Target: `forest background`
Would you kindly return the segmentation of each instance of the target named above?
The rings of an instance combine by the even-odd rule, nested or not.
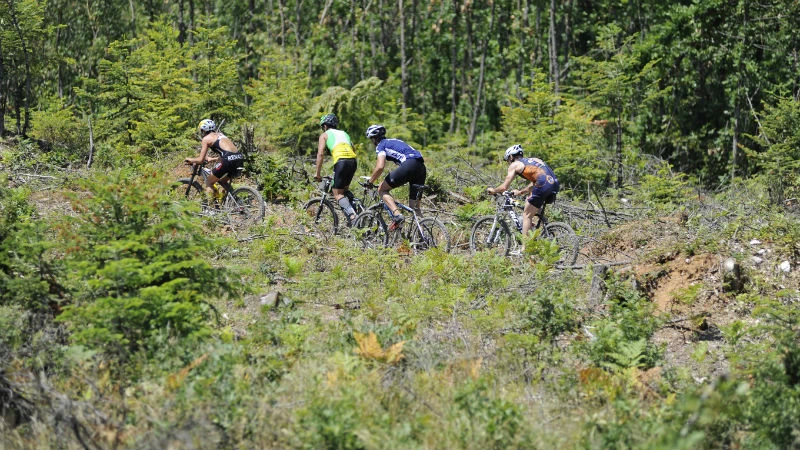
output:
[[[197,150],[196,123],[213,117],[247,154],[249,175],[268,200],[295,201],[308,197],[307,173],[323,113],[335,112],[355,142],[362,172],[373,162],[363,131],[374,122],[421,149],[431,164],[431,184],[442,198],[452,191],[481,203],[479,192],[502,177],[501,151],[516,142],[557,169],[564,199],[602,199],[611,209],[631,200],[656,215],[691,210],[690,203],[718,195],[730,222],[718,229],[702,229],[666,253],[722,252],[721,238],[733,243],[751,231],[794,265],[800,252],[798,223],[788,212],[800,187],[799,3],[795,1],[698,0],[688,1],[429,1],[251,0],[246,2],[7,0],[0,3],[0,166],[8,177],[0,191],[0,306],[2,310],[0,389],[5,444],[13,448],[65,447],[308,448],[715,447],[788,448],[799,444],[800,354],[796,288],[750,274],[744,287],[726,288],[725,301],[749,304],[724,330],[726,373],[709,372],[706,384],[677,368],[644,390],[638,374],[664,365],[663,350],[649,338],[668,319],[654,315],[646,295],[612,275],[609,313],[599,318],[577,309],[588,282],[583,274],[556,275],[544,264],[511,269],[504,259],[432,253],[402,267],[387,262],[386,254],[358,254],[341,243],[328,244],[323,255],[312,244],[279,234],[252,242],[203,232],[203,222],[186,220],[177,207],[161,204],[159,186],[175,178],[183,158]],[[290,281],[294,301],[346,305],[354,285],[360,306],[336,321],[312,308],[294,306],[251,319],[250,302],[279,280]],[[406,288],[390,286],[382,271],[361,269],[382,264],[411,281],[421,272],[435,274]],[[522,277],[548,291],[509,286],[509,278]],[[220,324],[220,308],[227,316],[246,316],[237,327]],[[44,190],[18,180],[60,181]],[[468,219],[481,207],[465,205],[455,214]],[[477,302],[485,306],[461,316],[455,312]],[[580,341],[588,323],[598,340]],[[263,230],[276,230],[276,217],[268,217]],[[747,255],[728,251],[738,261]]]

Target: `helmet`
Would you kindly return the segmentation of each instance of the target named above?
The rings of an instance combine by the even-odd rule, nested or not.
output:
[[[505,151],[503,158],[504,161],[508,161],[511,156],[522,156],[523,154],[523,150],[521,146],[522,145],[517,144],[510,147]]]
[[[376,137],[383,138],[386,133],[386,128],[382,125],[376,124],[368,127],[365,134],[367,138],[372,138]]]
[[[216,125],[214,121],[210,119],[202,119],[198,125],[198,131],[204,135],[216,130]]]
[[[333,128],[337,128],[339,124],[339,121],[336,115],[331,113],[332,114],[327,114],[321,117],[320,122],[320,126],[327,125]]]

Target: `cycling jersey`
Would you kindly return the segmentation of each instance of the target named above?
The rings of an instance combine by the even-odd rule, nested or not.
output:
[[[210,150],[219,155],[220,160],[212,169],[212,173],[219,178],[228,175],[232,178],[236,176],[240,173],[239,168],[243,167],[244,157],[243,153],[229,151],[222,149],[220,145],[220,140],[228,138],[219,131],[216,141],[209,147]]]
[[[544,203],[551,203],[555,200],[555,196],[560,188],[559,182],[551,168],[539,158],[520,158],[519,160],[524,164],[524,168],[519,175],[534,184],[531,194],[527,201],[537,208],[541,208]]]
[[[422,160],[423,158],[420,152],[401,140],[393,138],[384,138],[376,147],[376,153],[379,155],[384,154],[387,159],[397,164],[401,164],[408,159],[417,159]]]
[[[327,136],[326,146],[331,153],[333,159],[333,163],[336,164],[340,158],[356,158],[349,135],[344,131],[336,129],[329,129],[325,132]]]
[[[538,158],[522,158],[517,159],[525,165],[522,171],[519,175],[529,181],[534,183],[537,187],[546,184],[557,184],[558,181],[553,171],[545,162]]]

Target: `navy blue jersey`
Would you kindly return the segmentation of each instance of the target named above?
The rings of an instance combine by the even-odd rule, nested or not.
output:
[[[422,156],[420,152],[401,140],[392,138],[387,138],[380,141],[376,148],[377,155],[385,154],[387,159],[399,165],[409,159],[422,159]]]

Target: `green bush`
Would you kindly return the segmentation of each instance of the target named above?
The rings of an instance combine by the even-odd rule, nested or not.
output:
[[[42,153],[37,152],[38,158],[46,160],[51,164],[60,167],[79,162],[86,159],[89,153],[89,133],[88,122],[77,119],[71,106],[66,107],[56,104],[53,109],[48,109],[33,111],[31,118],[32,129],[30,136],[38,140],[44,148]]]
[[[204,257],[211,249],[213,242],[199,226],[185,215],[184,205],[172,202],[161,196],[160,180],[156,177],[128,177],[118,174],[98,175],[93,180],[81,180],[80,185],[84,192],[73,195],[72,204],[78,215],[66,218],[62,234],[66,270],[73,274],[69,287],[71,304],[67,305],[59,319],[69,325],[74,342],[105,352],[114,357],[124,357],[141,349],[151,349],[154,339],[163,333],[173,336],[201,336],[210,332],[210,319],[213,311],[208,301],[212,297],[237,293],[237,289],[228,279],[225,269],[212,267]]]

